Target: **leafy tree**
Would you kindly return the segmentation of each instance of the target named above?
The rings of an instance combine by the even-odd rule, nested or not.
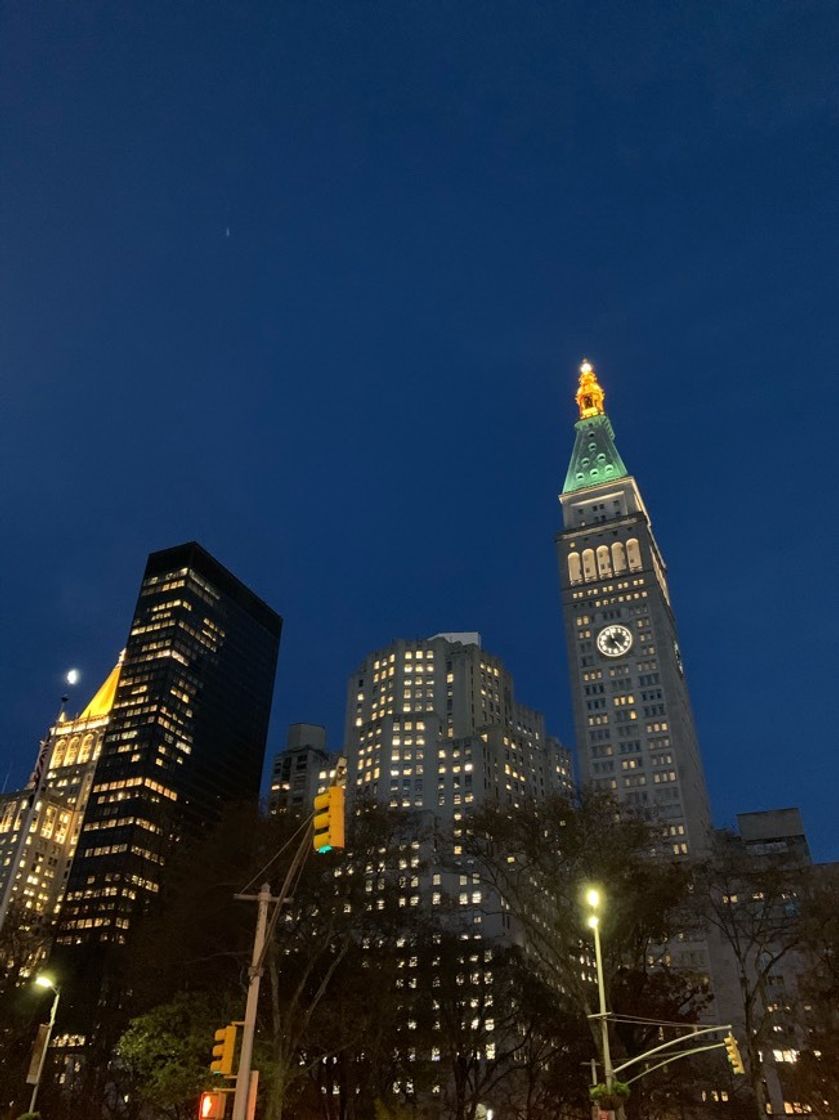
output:
[[[44,993],[32,988],[33,969],[45,955],[49,942],[49,929],[46,923],[33,922],[30,914],[19,906],[11,905],[0,933],[0,1047],[3,1057],[0,1067],[0,1099],[20,1104],[30,1096],[24,1082],[38,1023],[46,1016]]]
[[[65,1023],[79,1024],[87,1039],[79,1070],[58,1089],[47,1076],[43,1091],[44,1108],[52,1120],[93,1118],[111,1120],[132,1120],[136,1102],[128,1071],[113,1060],[116,1046],[132,1020],[182,992],[217,992],[231,996],[241,991],[241,976],[252,935],[252,912],[232,897],[253,870],[275,850],[289,823],[260,817],[256,804],[228,805],[217,823],[184,839],[171,854],[160,896],[143,912],[133,916],[126,945],[91,945],[86,952],[73,951],[71,967],[62,983],[62,1018]],[[61,946],[56,951],[56,970],[62,972]],[[208,1062],[213,1032],[206,1039]]]
[[[416,818],[371,804],[360,806],[348,822],[347,850],[344,854],[313,857],[303,865],[293,891],[293,898],[278,920],[267,952],[268,1010],[262,1021],[267,1059],[266,1120],[279,1120],[300,1079],[311,1075],[318,1067],[350,1044],[326,1030],[318,1034],[316,1014],[335,985],[338,972],[349,967],[360,949],[373,953],[388,944],[393,945],[405,921],[405,912],[398,906],[406,877],[399,865],[419,835]],[[382,889],[372,892],[368,886],[370,875],[378,877]]]
[[[711,857],[695,869],[694,897],[697,914],[720,938],[734,965],[739,991],[738,1009],[741,1014],[743,1027],[741,1048],[756,1115],[762,1120],[767,1110],[766,1066],[773,1047],[773,1029],[777,1022],[773,981],[782,969],[795,967],[797,954],[803,948],[803,927],[800,917],[801,901],[807,887],[807,873],[797,858],[784,853],[757,856],[745,850],[738,838],[725,834],[718,837]]]
[[[310,1063],[308,1074],[309,1084],[303,1092],[314,1112],[325,1120],[374,1120],[378,1114],[403,1112],[412,1108],[412,1095],[406,1089],[395,1093],[394,1085],[407,1086],[408,1079],[418,1073],[396,1041],[406,1017],[404,996],[406,984],[410,983],[389,931],[384,931],[365,947],[358,943],[351,945],[333,977],[327,995],[313,1010],[308,1029],[307,1053],[321,1058]],[[295,1100],[295,1113],[299,1110],[300,1102]]]
[[[522,1041],[518,1020],[518,986],[521,976],[516,952],[446,933],[434,937],[418,952],[417,965],[423,980],[420,997],[415,1003],[407,1026],[419,1027],[419,1034],[403,1030],[404,1043],[415,1050],[419,1042],[437,1061],[436,1077],[445,1114],[453,1120],[474,1120],[478,1105],[491,1099],[500,1086],[523,1062]]]
[[[705,978],[676,969],[670,963],[668,945],[695,921],[688,910],[691,882],[686,865],[660,858],[660,832],[646,820],[625,814],[610,797],[588,794],[578,806],[558,796],[512,810],[493,805],[478,811],[470,819],[470,835],[463,840],[463,851],[505,909],[511,911],[546,982],[565,995],[568,1008],[599,1054],[600,1040],[595,1018],[596,988],[592,982],[593,964],[584,936],[583,895],[586,884],[596,884],[605,896],[601,922],[604,972],[612,1010],[617,1015],[690,1023],[695,1021],[707,998]],[[647,1049],[656,1028],[652,1024],[624,1023],[615,1034],[614,1057],[631,1057]],[[630,1100],[630,1111],[636,1109],[651,1087],[642,1080]]]
[[[226,1009],[222,1010],[217,1001],[200,994],[181,993],[172,1000],[133,1020],[117,1045],[114,1065],[121,1075],[129,1077],[133,1093],[153,1114],[173,1120],[186,1120],[194,1116],[199,1092],[208,1085],[208,1071],[213,1032],[226,1018]]]
[[[566,999],[549,984],[525,955],[519,957],[517,991],[517,1018],[522,1041],[517,1056],[517,1067],[499,1088],[498,1098],[500,1114],[514,1116],[521,1120],[553,1120],[557,1117],[589,1120],[591,1111],[584,1069],[596,1053],[585,1025]]]
[[[130,1008],[134,1016],[169,999],[176,992],[241,992],[244,986],[254,930],[254,905],[234,898],[288,842],[300,822],[286,815],[263,816],[254,804],[228,805],[219,822],[176,852],[167,870],[160,899],[134,926],[128,948],[125,982],[130,994]],[[259,888],[251,883],[251,894]]]
[[[392,948],[405,916],[396,903],[400,888],[399,850],[418,834],[416,822],[371,806],[349,821],[347,852],[307,858],[293,886],[292,895],[271,929],[262,986],[255,1054],[267,1115],[278,1118],[288,1100],[301,1101],[307,1083],[313,1084],[328,1067],[351,1072],[344,1101],[364,1096],[370,1115],[386,1071],[399,1063],[386,1039],[393,1028],[395,977],[375,961],[379,951],[396,967]],[[105,1070],[113,1099],[125,1118],[136,1099],[174,1117],[190,1103],[196,1087],[191,1072],[209,1067],[213,1028],[227,1020],[228,1011],[204,1014],[207,1007],[244,1007],[256,907],[233,898],[248,882],[283,882],[299,840],[300,821],[288,815],[265,819],[246,808],[230,809],[218,825],[172,861],[161,901],[134,929],[126,961],[122,1014],[131,1009],[135,1018]],[[169,1017],[188,1015],[192,1024],[177,1047],[165,1032]],[[371,897],[364,888],[366,867],[380,868],[388,889]],[[315,1112],[323,1112],[323,1094],[317,1093]],[[158,1026],[164,1033],[160,1047],[153,1043]],[[329,1014],[326,996],[342,1014]]]
[[[574,1016],[569,1016],[561,994],[547,984],[518,946],[465,939],[454,932],[435,935],[419,958],[421,974],[427,979],[418,1002],[420,1040],[437,1053],[435,1080],[439,1083],[442,1111],[453,1120],[475,1120],[479,1104],[490,1105],[498,1112],[536,1120],[543,1116],[555,1117],[563,1106],[571,1112],[585,1106],[585,1090],[578,1063],[592,1053],[586,1035],[573,1030],[579,1025]]]
[[[805,1042],[800,1051],[797,1062],[789,1066],[783,1077],[792,1098],[817,1113],[835,1113],[839,1104],[839,911],[836,900],[839,893],[839,866],[828,865],[810,869],[811,889],[803,902],[801,913],[801,928],[803,969],[799,979],[799,1005]]]

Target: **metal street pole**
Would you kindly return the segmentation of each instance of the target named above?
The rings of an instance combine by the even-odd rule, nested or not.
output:
[[[232,1120],[246,1120],[251,1077],[251,1066],[261,977],[264,971],[264,951],[269,904],[272,898],[270,884],[264,882],[257,897],[258,905],[258,914],[252,954],[252,961],[249,971],[249,982],[239,1064],[236,1081]]]
[[[610,1051],[607,1013],[600,937],[599,932],[599,921],[595,915],[590,922],[594,937],[599,1003],[599,1014],[601,1034],[602,1053],[606,1086],[611,1089],[613,1081],[613,1072]]]
[[[51,1011],[43,1047],[40,1057],[37,1074],[30,1101],[29,1111],[34,1112],[41,1079],[51,1038],[52,1033],[56,1018],[60,995],[60,989],[54,988],[54,997],[51,1008]]]

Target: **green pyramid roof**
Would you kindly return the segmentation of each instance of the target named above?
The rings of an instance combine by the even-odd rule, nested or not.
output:
[[[616,447],[614,432],[607,416],[603,412],[599,414],[578,420],[575,425],[576,438],[563,489],[564,494],[624,477],[629,474]]]

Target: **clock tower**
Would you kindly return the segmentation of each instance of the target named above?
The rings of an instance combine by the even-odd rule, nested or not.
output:
[[[618,800],[663,823],[668,849],[677,855],[699,855],[708,845],[711,824],[707,792],[663,560],[639,489],[617,450],[613,429],[604,407],[605,395],[592,365],[585,360],[580,368],[576,438],[562,494],[563,529],[556,537],[580,773],[583,784],[613,794]]]

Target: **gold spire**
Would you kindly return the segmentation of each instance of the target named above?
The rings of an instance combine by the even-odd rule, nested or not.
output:
[[[603,414],[605,410],[604,406],[605,394],[597,379],[596,372],[588,360],[584,359],[580,367],[579,386],[575,397],[579,410],[580,418],[584,419]]]
[[[101,718],[109,714],[114,702],[125,652],[123,649],[117,663],[99,689],[78,718],[78,720],[91,720]]]

